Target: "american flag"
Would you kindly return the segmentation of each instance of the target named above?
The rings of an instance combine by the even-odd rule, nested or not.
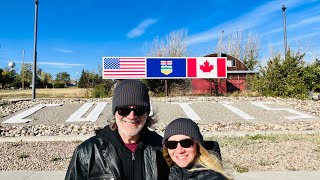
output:
[[[109,57],[104,57],[103,60],[103,78],[106,79],[122,79],[141,78],[145,78],[146,76],[146,59],[144,58],[130,58],[126,57],[122,58],[122,57],[117,58],[113,57],[107,58]]]

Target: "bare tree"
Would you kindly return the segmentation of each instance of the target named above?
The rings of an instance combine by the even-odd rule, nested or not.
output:
[[[228,36],[227,40],[222,47],[225,49],[221,50],[232,56],[242,61],[246,64],[249,69],[254,69],[258,62],[257,59],[260,51],[261,39],[258,35],[251,32],[244,33],[242,30],[237,30],[239,31],[234,31]]]
[[[276,52],[276,51],[273,45],[272,44],[268,44],[269,53],[268,54],[269,59],[274,59],[280,54],[282,54],[280,52]]]
[[[232,56],[238,59],[241,59],[241,57],[243,49],[242,40],[243,42],[243,31],[241,30],[237,30],[239,31],[233,31],[231,35],[228,36],[227,41],[225,46],[227,49],[227,53]]]
[[[160,40],[159,38],[155,38],[150,46],[150,50],[147,54],[152,57],[182,57],[187,56],[187,42],[186,44],[187,36],[187,31],[183,29],[181,30],[171,32],[168,36],[166,36],[165,40]]]
[[[253,70],[257,64],[258,62],[258,60],[257,60],[260,50],[261,39],[260,38],[257,34],[254,34],[250,32],[248,32],[246,36],[246,40],[244,46],[243,57],[243,61],[247,66],[249,69]]]

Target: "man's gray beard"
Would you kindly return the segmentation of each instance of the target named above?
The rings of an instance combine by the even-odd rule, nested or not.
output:
[[[134,136],[138,135],[143,127],[144,126],[139,125],[139,127],[134,130],[129,131],[131,132],[126,131],[123,129],[118,127],[118,130],[120,134],[124,134],[124,135],[133,137]]]
[[[140,132],[144,126],[145,125],[146,121],[144,121],[144,124],[140,124],[134,131],[132,128],[130,132],[126,131],[118,126],[118,130],[119,134],[123,134],[124,135],[133,137],[139,135]],[[122,121],[126,121],[124,120],[119,120]]]

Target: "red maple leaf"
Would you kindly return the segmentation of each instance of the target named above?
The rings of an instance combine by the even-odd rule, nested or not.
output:
[[[206,60],[204,63],[204,65],[200,65],[200,69],[204,72],[211,72],[213,70],[214,66],[213,65],[209,65],[209,62]]]

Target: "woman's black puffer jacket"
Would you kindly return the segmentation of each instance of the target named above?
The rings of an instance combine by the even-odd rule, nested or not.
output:
[[[195,165],[189,169],[181,168],[176,165],[173,165],[170,169],[169,178],[167,179],[172,180],[227,180],[223,175],[212,170],[189,170],[191,169],[195,169],[200,168],[203,166]]]

